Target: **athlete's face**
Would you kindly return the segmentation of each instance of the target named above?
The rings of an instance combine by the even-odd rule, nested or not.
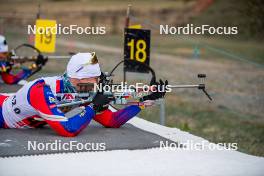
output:
[[[75,87],[77,91],[84,91],[83,89],[84,87],[86,91],[90,91],[93,90],[93,86],[89,86],[83,87],[79,85],[82,84],[89,84],[93,85],[98,83],[99,77],[93,77],[89,78],[85,78],[81,79],[74,78],[70,78],[70,81],[74,87]]]

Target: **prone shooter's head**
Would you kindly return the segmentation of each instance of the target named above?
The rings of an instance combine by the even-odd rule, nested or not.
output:
[[[67,66],[67,70],[66,71],[68,76],[71,83],[76,89],[78,91],[80,91],[81,87],[78,85],[83,84],[94,84],[98,83],[101,72],[100,66],[96,55],[95,52],[91,52],[93,53],[79,53],[72,56]]]

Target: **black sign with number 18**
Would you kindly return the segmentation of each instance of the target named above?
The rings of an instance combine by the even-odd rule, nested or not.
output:
[[[125,29],[124,38],[124,59],[132,61],[133,62],[125,62],[124,69],[124,71],[133,72],[147,73],[149,72],[141,63],[147,64],[149,67],[150,61],[150,30],[136,29],[131,29],[127,28]]]

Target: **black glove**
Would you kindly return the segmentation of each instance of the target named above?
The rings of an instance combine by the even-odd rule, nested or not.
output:
[[[45,59],[43,55],[39,54],[37,57],[36,64],[38,67],[41,67],[45,65],[48,59]]]
[[[101,93],[97,93],[97,94],[94,98],[92,102],[94,105],[93,107],[96,112],[100,112],[105,110],[108,109],[108,104],[109,106],[110,101],[108,97],[109,96],[104,95]]]
[[[166,79],[165,84],[161,79],[160,82],[153,85],[156,85],[156,89],[158,89],[154,92],[152,92],[152,93],[141,98],[140,101],[151,100],[155,100],[161,98],[163,98],[165,96],[167,88],[166,88],[168,84],[168,82]]]

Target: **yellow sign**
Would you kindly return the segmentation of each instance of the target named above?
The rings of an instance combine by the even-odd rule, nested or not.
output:
[[[51,53],[55,52],[56,34],[56,21],[54,20],[49,20],[39,19],[37,20],[36,21],[36,28],[35,43],[35,47],[39,49],[42,52]]]
[[[142,26],[139,24],[135,25],[132,25],[128,27],[131,29],[142,29]]]

